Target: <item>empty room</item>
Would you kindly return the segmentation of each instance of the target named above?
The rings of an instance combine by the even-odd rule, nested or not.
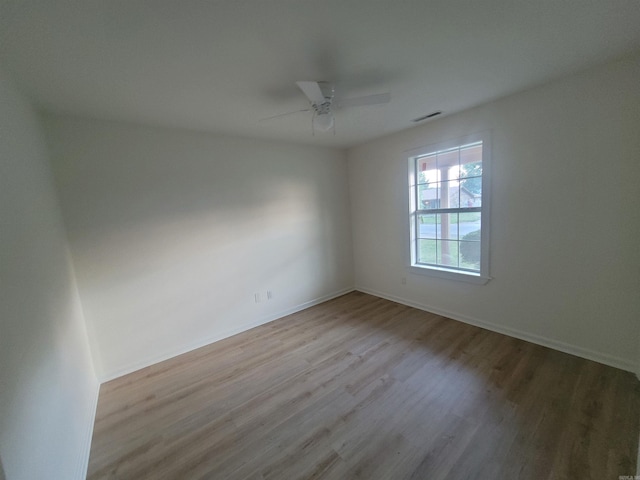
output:
[[[231,0],[197,1],[0,0],[0,480],[213,479],[253,480],[630,479],[640,476],[640,3],[636,0],[485,0]]]

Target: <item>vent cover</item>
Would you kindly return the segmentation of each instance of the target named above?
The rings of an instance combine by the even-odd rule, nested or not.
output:
[[[443,112],[441,111],[437,111],[426,115],[412,120],[412,122],[417,123],[423,121],[441,114]]]

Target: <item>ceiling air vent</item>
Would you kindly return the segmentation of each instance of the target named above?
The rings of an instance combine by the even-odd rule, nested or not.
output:
[[[426,115],[412,120],[412,122],[417,123],[431,118],[441,114],[443,112],[439,111],[437,111]]]

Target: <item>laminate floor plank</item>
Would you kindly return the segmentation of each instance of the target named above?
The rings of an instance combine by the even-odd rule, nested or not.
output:
[[[354,292],[101,385],[88,471],[89,480],[116,479],[230,479],[234,480],[315,479],[536,479],[556,480],[610,478],[635,474],[640,420],[640,387],[633,374],[358,292]]]

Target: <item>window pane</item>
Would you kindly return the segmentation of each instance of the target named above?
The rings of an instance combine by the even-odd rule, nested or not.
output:
[[[482,188],[482,176],[483,172],[482,161],[482,144],[477,144],[472,146],[462,148],[460,152],[460,185],[461,189],[460,196],[460,207],[477,207],[481,206]]]
[[[451,241],[443,240],[438,243],[439,249],[438,247],[437,264],[447,267],[458,267],[458,241]]]
[[[459,164],[459,152],[457,148],[450,150],[437,153],[437,169],[449,169],[452,167],[457,167]]]
[[[481,230],[478,222],[477,227],[475,223],[469,222],[468,227],[474,229],[461,236],[460,249],[460,267],[480,271],[481,241]]]
[[[431,240],[419,239],[418,242],[417,263],[436,264],[437,240]]]
[[[440,215],[432,214],[422,214],[418,216],[418,228],[417,237],[420,238],[434,239],[438,238],[440,226]]]
[[[481,206],[482,188],[482,166],[481,162],[462,165],[461,170],[461,178],[460,184],[461,190],[460,195],[461,207],[477,207]]]
[[[442,214],[448,216],[449,226],[448,236],[446,236],[443,228],[442,238],[444,239],[459,240],[459,213],[454,213],[450,214]]]
[[[482,161],[477,162],[462,164],[460,170],[460,178],[474,177],[478,177],[482,176]]]
[[[476,241],[480,241],[481,217],[480,212],[465,212],[459,214],[459,221],[458,225],[459,231],[459,240]]]
[[[460,207],[465,208],[480,207],[482,203],[482,191],[481,178],[473,178],[462,180],[460,183]]]
[[[418,184],[425,184],[431,182],[438,181],[437,175],[436,162],[436,154],[424,157],[416,158],[416,176]]]
[[[435,153],[430,155],[416,158],[415,161],[415,173],[419,183],[427,183],[439,181],[439,172],[437,164],[437,156]]]
[[[460,167],[456,165],[448,170],[448,178],[449,180],[458,181],[460,177],[460,173],[461,171]]]
[[[440,208],[439,188],[439,184],[437,183],[431,184],[421,185],[418,187],[419,191],[419,209],[435,209]]]
[[[441,192],[440,195],[440,208],[459,208],[459,196],[460,192],[459,185],[457,181],[447,181],[445,182],[441,182],[440,187]]]
[[[477,163],[482,162],[482,154],[483,146],[481,142],[467,146],[461,147],[460,152],[460,163],[461,165],[473,163]]]
[[[439,233],[438,238],[446,240],[458,240],[458,213],[454,214],[443,214],[439,215],[440,217]]]

